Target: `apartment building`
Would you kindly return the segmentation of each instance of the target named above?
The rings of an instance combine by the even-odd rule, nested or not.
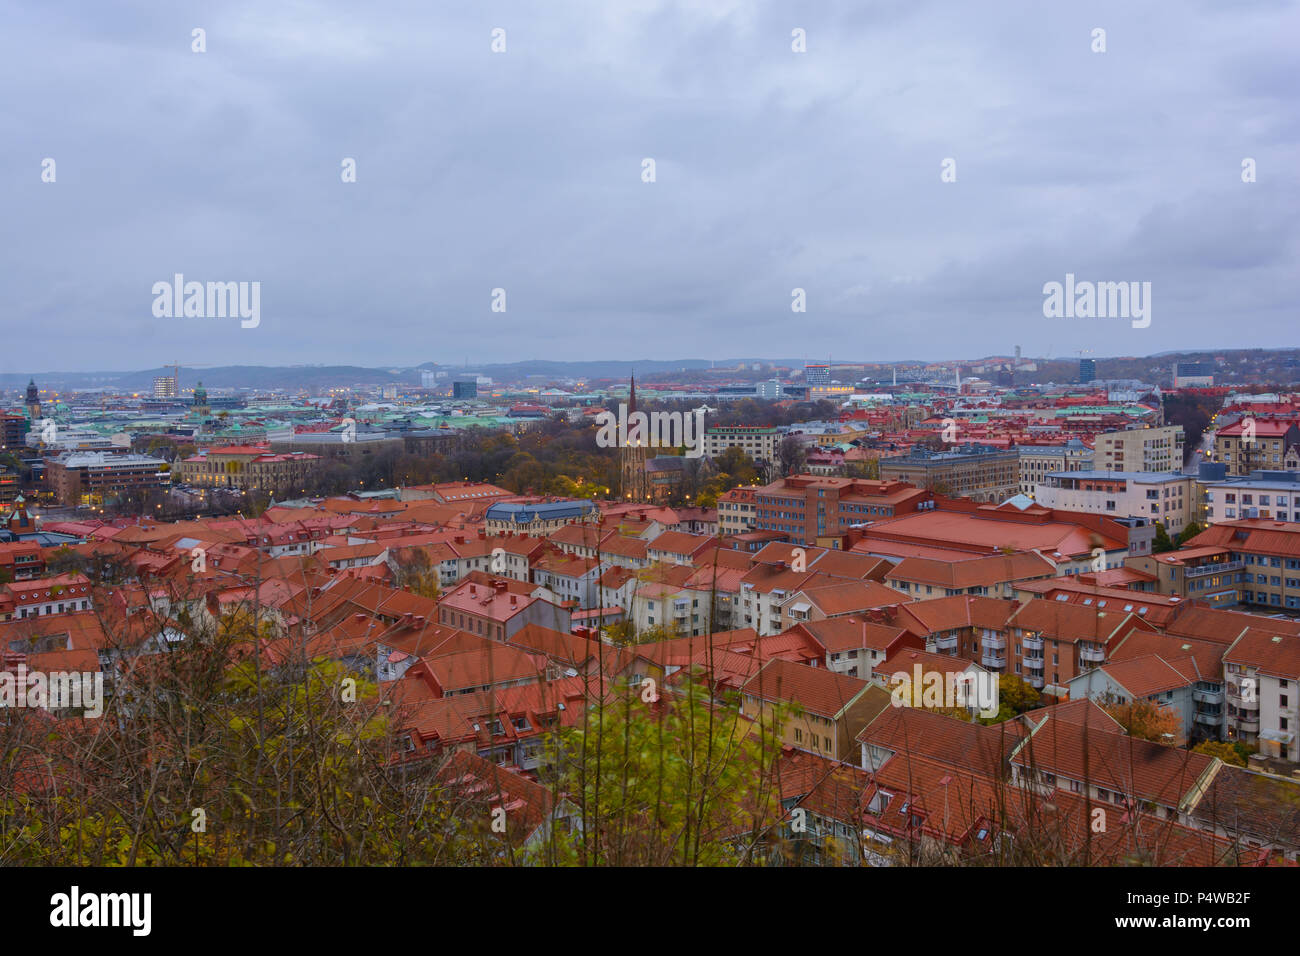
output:
[[[886,573],[885,583],[914,599],[925,599],[963,595],[1010,598],[1015,597],[1017,583],[1054,578],[1057,571],[1056,563],[1033,551],[1019,551],[1011,553],[978,557],[974,556],[959,560],[940,560],[916,557],[906,557]]]
[[[1234,555],[1229,547],[1217,546],[1189,546],[1174,551],[1125,559],[1126,566],[1136,569],[1154,577],[1153,588],[1158,594],[1193,598],[1217,608],[1229,608],[1240,602],[1241,590],[1246,580],[1244,559],[1239,555]]]
[[[932,493],[899,481],[875,481],[859,479],[799,475],[785,478],[756,489],[754,530],[782,532],[791,542],[812,546],[825,539],[842,535],[850,526],[915,512],[932,500]]]
[[[6,621],[94,610],[94,600],[89,580],[83,575],[74,572],[46,578],[10,582],[0,586],[0,620]]]
[[[1197,489],[1195,478],[1171,472],[1134,472],[1089,470],[1083,471],[1049,473],[1045,482],[1036,486],[1034,497],[1039,504],[1049,508],[1121,517],[1144,517],[1162,524],[1170,536],[1175,536],[1195,520]]]
[[[932,653],[963,658],[972,661],[979,660],[990,671],[1005,667],[1005,649],[1007,645],[1008,620],[1018,606],[1015,601],[975,596],[956,596],[918,601],[898,607],[897,623],[922,639],[926,650]]]
[[[1196,712],[1193,696],[1200,677],[1193,659],[1189,655],[1167,660],[1156,653],[1119,661],[1111,661],[1074,677],[1067,682],[1070,699],[1091,698],[1106,703],[1125,705],[1145,700],[1177,715],[1180,729],[1172,738],[1163,742],[1176,746],[1184,745],[1195,731],[1194,720]]]
[[[1009,640],[996,638],[983,643],[980,664],[991,670],[1016,674],[1046,694],[1062,699],[1068,696],[1070,680],[1108,660],[1108,651],[1135,630],[1157,631],[1136,613],[1119,607],[1111,609],[1052,600],[1033,599],[1014,612],[1007,621]]]
[[[885,690],[866,681],[822,668],[773,658],[741,688],[742,715],[768,723],[779,709],[785,718],[781,724],[782,744],[833,760],[851,760],[858,749],[856,736],[890,704],[890,695]]]
[[[902,648],[925,650],[925,641],[898,623],[898,615],[894,609],[887,608],[867,615],[839,617],[795,625],[791,630],[807,636],[825,649],[824,665],[827,669],[853,677],[866,679],[884,660]]]
[[[1085,471],[1094,468],[1094,450],[1075,437],[1063,443],[1033,444],[1023,444],[1016,446],[1019,458],[1020,493],[1032,496],[1037,485],[1044,482],[1050,473]]]
[[[719,533],[723,535],[741,534],[752,530],[756,517],[756,488],[735,488],[719,496],[717,501],[718,527]]]
[[[1188,548],[1210,547],[1228,552],[1228,563],[1240,562],[1240,600],[1244,605],[1273,610],[1300,610],[1300,524],[1262,519],[1239,520],[1216,523],[1187,542]]]
[[[586,610],[600,607],[599,579],[605,566],[596,559],[569,554],[557,550],[551,553],[542,555],[532,562],[531,569],[533,583],[541,587],[546,587],[562,602],[576,602],[579,609]]]
[[[439,623],[498,641],[507,641],[525,627],[533,624],[567,633],[571,630],[571,614],[569,609],[534,595],[534,585],[493,577],[485,583],[479,578],[472,576],[438,601]]]
[[[905,455],[882,459],[879,464],[881,480],[903,482],[951,496],[970,498],[979,502],[1000,502],[1017,494],[1020,486],[1020,458],[1017,450],[969,444],[942,451],[935,451],[917,448]]]
[[[6,575],[9,580],[24,580],[34,578],[44,574],[46,567],[45,553],[40,542],[33,540],[24,541],[20,541],[0,543],[0,574]]]
[[[1102,471],[1135,472],[1172,472],[1182,469],[1184,434],[1180,426],[1151,426],[1099,433],[1094,440],[1094,469]]]
[[[1300,744],[1297,733],[1300,728],[1300,636],[1273,632],[1264,627],[1251,627],[1237,638],[1224,656],[1228,706],[1227,733],[1229,738],[1257,745],[1262,753],[1290,762],[1300,762]]]
[[[1199,481],[1202,501],[1201,520],[1205,525],[1240,518],[1257,518],[1288,522],[1300,522],[1300,472],[1255,470],[1248,477],[1208,479],[1203,476]]]
[[[1224,464],[1230,477],[1246,477],[1256,470],[1295,470],[1300,467],[1300,422],[1290,418],[1269,418],[1248,416],[1215,431],[1215,461]]]
[[[738,426],[715,426],[706,428],[704,438],[704,455],[710,458],[717,458],[727,449],[733,447],[739,448],[750,459],[756,461],[775,462],[777,445],[781,439],[777,428],[772,426]]]

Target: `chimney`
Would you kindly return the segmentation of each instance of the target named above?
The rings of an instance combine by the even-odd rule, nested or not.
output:
[[[501,579],[493,582],[496,593],[504,593],[507,589],[507,583]]]

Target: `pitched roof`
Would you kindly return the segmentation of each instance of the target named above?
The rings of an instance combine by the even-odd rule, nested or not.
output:
[[[865,692],[870,685],[865,681],[834,672],[822,667],[813,667],[776,658],[767,662],[761,670],[742,687],[744,693],[768,701],[781,701],[798,704],[811,713],[830,718],[836,717],[850,704]]]

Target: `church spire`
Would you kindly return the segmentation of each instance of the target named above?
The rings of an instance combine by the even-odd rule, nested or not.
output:
[[[634,370],[631,374],[630,385],[630,394],[628,411],[629,415],[636,410],[635,381]]]

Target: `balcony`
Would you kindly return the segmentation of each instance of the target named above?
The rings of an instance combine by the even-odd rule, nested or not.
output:
[[[1044,639],[1040,636],[1025,636],[1023,639],[1023,645],[1026,651],[1042,651],[1044,648]]]
[[[1216,713],[1197,712],[1194,716],[1194,722],[1215,727],[1222,726],[1222,714]]]
[[[1023,660],[1023,666],[1029,670],[1042,671],[1044,668],[1044,662],[1043,658],[1028,658],[1028,657]]]
[[[1260,723],[1257,715],[1253,717],[1248,717],[1242,714],[1237,721],[1237,727],[1240,732],[1247,733],[1258,733],[1260,725]]]
[[[1223,691],[1213,691],[1193,689],[1193,699],[1196,703],[1213,704],[1222,704],[1224,701],[1224,695]]]
[[[1080,659],[1085,662],[1095,664],[1105,662],[1105,650],[1103,648],[1088,644],[1080,644],[1079,649]]]
[[[1005,651],[1007,644],[1006,638],[1002,636],[996,636],[984,635],[981,640],[981,645],[984,650],[989,651]]]
[[[1189,578],[1197,577],[1240,570],[1244,568],[1244,560],[1231,561],[1185,568],[1185,575]]]
[[[1006,665],[1006,658],[1005,653],[1000,653],[984,651],[981,658],[981,662],[984,667],[991,668],[1004,668]]]
[[[946,651],[956,650],[958,646],[958,638],[953,636],[941,636],[936,638],[935,643],[936,650],[941,652]]]
[[[1025,676],[1026,682],[1036,689],[1043,689],[1045,682],[1043,677],[1030,674]]]

